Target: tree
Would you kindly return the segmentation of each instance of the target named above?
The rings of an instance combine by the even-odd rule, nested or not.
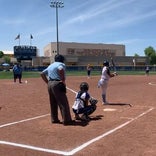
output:
[[[10,63],[10,59],[11,60],[9,56],[4,56],[4,59],[6,63]]]
[[[151,46],[150,46],[144,50],[145,55],[148,57],[149,57],[150,63],[150,64],[154,65],[152,64],[156,64],[156,53],[155,49]]]
[[[136,52],[134,55],[135,57],[139,57],[139,56]]]
[[[0,52],[0,57],[1,59],[4,55],[4,54],[1,50]]]
[[[150,62],[152,65],[156,64],[156,55],[152,55],[150,61]]]
[[[149,57],[156,55],[155,50],[152,46],[150,46],[144,50],[145,55]]]

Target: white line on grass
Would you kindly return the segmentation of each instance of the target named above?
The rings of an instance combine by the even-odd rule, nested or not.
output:
[[[1,125],[0,124],[0,128],[6,127],[12,125],[13,125],[24,122],[34,120],[40,118],[46,117],[47,116],[51,114],[44,114],[46,115],[42,115],[31,118],[26,119],[14,122]]]
[[[10,142],[0,140],[0,144],[10,145],[13,146],[29,149],[39,151],[50,153],[52,153],[64,155],[73,155],[86,147],[95,142],[103,138],[108,135],[109,135],[122,128],[126,126],[132,122],[136,120],[145,115],[154,109],[152,106],[151,108],[135,117],[136,118],[133,118],[126,122],[120,125],[113,129],[108,131],[108,132],[103,133],[102,135],[98,136],[95,138],[94,138],[91,140],[77,147],[72,150],[67,152],[68,151],[62,151],[49,149],[38,147],[27,145],[21,144]]]

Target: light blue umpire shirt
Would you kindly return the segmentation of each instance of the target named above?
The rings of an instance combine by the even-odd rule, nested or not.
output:
[[[53,63],[47,67],[47,68],[42,71],[42,73],[44,73],[48,78],[48,80],[52,79],[56,79],[61,80],[60,76],[58,72],[58,70],[62,70],[62,68],[65,72],[65,64],[60,62],[55,62]]]

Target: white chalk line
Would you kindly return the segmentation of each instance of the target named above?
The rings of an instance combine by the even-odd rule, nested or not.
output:
[[[0,128],[1,128],[13,125],[20,123],[29,121],[34,120],[40,118],[46,117],[47,116],[51,114],[44,114],[46,115],[42,115],[31,118],[26,119],[14,122],[1,125],[0,124]]]
[[[86,147],[94,142],[98,141],[99,140],[112,133],[124,127],[129,124],[135,120],[136,120],[144,115],[145,115],[154,109],[153,107],[149,109],[148,110],[142,113],[136,117],[122,124],[111,130],[110,130],[107,132],[89,141],[76,148],[71,151],[70,152],[71,156],[72,155]]]
[[[68,87],[66,87],[68,90],[76,94],[78,93],[72,89]],[[90,97],[94,98],[93,96]],[[95,98],[95,99],[96,99],[97,98]]]
[[[67,155],[72,155],[79,151],[88,146],[94,142],[99,140],[104,137],[127,125],[133,121],[146,114],[154,109],[155,108],[150,108],[150,109],[136,117],[137,118],[132,118],[132,119],[117,127],[97,137],[89,141],[74,149],[68,152],[56,150],[49,149],[38,147],[22,144],[15,143],[11,142],[4,141],[0,141],[0,144],[2,144],[14,146],[24,148],[40,151],[45,152],[58,154]],[[27,119],[18,121],[17,122],[7,123],[9,124],[0,125],[0,128],[5,127],[16,124],[24,122],[33,120],[44,117],[49,115],[51,114],[47,114],[43,115]],[[67,89],[76,94],[77,92],[67,87]]]
[[[68,90],[76,94],[78,93],[72,89],[68,87],[66,87]]]
[[[150,85],[154,85],[155,87],[156,83],[151,82],[147,83]]]
[[[49,149],[38,147],[28,145],[20,144],[12,142],[8,142],[6,141],[0,140],[0,144],[10,145],[13,146],[29,149],[39,151],[50,153],[52,153],[64,155],[72,155],[76,153],[93,143],[103,138],[108,135],[109,135],[122,128],[126,126],[132,122],[136,120],[145,115],[154,109],[154,107],[151,108],[135,117],[136,118],[133,118],[126,122],[120,125],[113,129],[108,131],[109,132],[104,133],[101,135],[85,143],[80,146],[77,147],[72,150],[67,152],[68,151],[62,151]]]
[[[67,155],[68,152],[58,151],[60,150],[54,150],[43,148],[33,146],[22,144],[14,143],[14,142],[0,141],[0,144],[8,145],[18,147],[29,149],[39,151],[50,153],[60,154],[65,155]]]

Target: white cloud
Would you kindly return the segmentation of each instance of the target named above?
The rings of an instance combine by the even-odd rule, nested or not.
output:
[[[95,18],[100,15],[105,13],[113,11],[115,9],[127,4],[128,3],[130,3],[136,0],[123,1],[122,3],[120,0],[120,2],[116,0],[110,0],[112,1],[104,2],[103,0],[103,3],[96,3],[90,8],[91,7],[86,7],[86,11],[82,11],[82,13],[78,15],[77,16],[70,19],[65,23],[72,24],[79,22],[83,22],[90,19]]]

